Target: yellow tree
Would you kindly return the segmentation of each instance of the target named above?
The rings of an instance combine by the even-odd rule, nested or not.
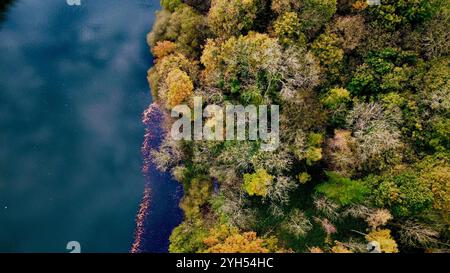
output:
[[[281,251],[277,246],[278,241],[275,237],[267,238],[259,238],[254,231],[239,233],[238,228],[229,227],[225,225],[221,225],[221,226],[211,229],[209,236],[206,237],[203,242],[209,247],[205,252],[210,253],[267,253]]]
[[[171,109],[176,106],[183,102],[193,94],[193,84],[187,73],[175,67],[167,76],[166,81],[165,81],[168,89],[167,94],[167,99],[166,104],[167,108]]]
[[[338,241],[335,241],[336,245],[331,248],[331,252],[333,253],[344,254],[353,253],[349,248],[342,243]]]
[[[263,169],[259,169],[253,174],[244,174],[244,182],[243,187],[246,192],[251,196],[254,195],[261,196],[265,197],[268,193],[270,185],[273,183],[273,176],[267,173],[267,171]]]
[[[381,251],[385,253],[395,253],[399,252],[397,246],[397,244],[391,235],[391,231],[388,229],[382,229],[380,230],[375,230],[371,231],[367,236],[366,234],[366,239],[369,241],[375,241],[379,243],[380,245]]]
[[[153,97],[161,99],[162,101],[166,101],[167,97],[167,85],[165,81],[168,75],[171,71],[175,69],[179,69],[187,73],[192,81],[197,78],[198,70],[196,62],[192,62],[186,57],[182,54],[174,52],[175,53],[170,54],[159,59],[155,65],[149,70],[147,78],[149,82]],[[164,55],[166,53],[158,52]]]
[[[297,13],[293,12],[288,12],[278,17],[274,24],[274,31],[279,40],[281,44],[288,46],[297,44],[300,45],[306,45],[306,38],[301,31],[301,25]]]

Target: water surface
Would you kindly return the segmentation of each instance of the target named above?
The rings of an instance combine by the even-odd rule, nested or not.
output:
[[[151,101],[145,72],[153,63],[145,41],[145,34],[151,29],[155,10],[159,9],[159,0],[81,0],[82,6],[68,6],[65,0],[16,0],[0,18],[0,143],[0,252],[68,252],[65,248],[68,241],[80,241],[83,252],[129,252],[132,243],[136,216],[144,187],[145,180],[141,173],[142,161],[140,150],[145,129],[141,123],[141,114]]]

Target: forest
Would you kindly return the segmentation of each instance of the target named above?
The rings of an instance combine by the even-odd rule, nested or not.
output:
[[[191,104],[194,96],[202,97],[204,105],[280,105],[280,146],[274,151],[261,151],[259,141],[175,141],[167,134],[159,148],[151,152],[154,163],[161,171],[170,171],[185,190],[180,206],[184,212],[184,221],[171,232],[169,251],[175,253],[359,253],[368,251],[367,245],[371,242],[383,253],[412,252],[450,252],[450,57],[450,0],[381,0],[379,6],[363,0],[161,0],[161,9],[147,40],[155,60],[147,75],[154,100],[167,110],[166,127],[171,128],[170,110],[178,104]]]

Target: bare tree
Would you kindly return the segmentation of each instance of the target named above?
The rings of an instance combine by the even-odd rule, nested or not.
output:
[[[316,209],[321,212],[327,217],[331,219],[337,219],[339,215],[337,211],[339,207],[340,206],[325,197],[314,197],[314,198],[313,202]]]
[[[402,223],[398,225],[399,229],[399,234],[400,242],[406,245],[414,247],[420,247],[429,246],[438,243],[439,232],[421,223],[411,220]]]
[[[297,209],[294,209],[291,214],[288,218],[283,224],[283,228],[290,233],[298,238],[303,237],[312,229],[312,224],[310,221],[303,212]]]

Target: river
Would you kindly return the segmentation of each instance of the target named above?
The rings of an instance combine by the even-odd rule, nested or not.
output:
[[[65,0],[18,0],[1,2],[3,10],[0,16],[0,220],[0,252],[68,252],[66,246],[69,241],[80,242],[82,252],[129,252],[135,240],[136,215],[142,207],[141,200],[147,201],[151,210],[143,212],[146,216],[141,226],[145,239],[139,251],[167,252],[168,235],[182,217],[177,206],[180,187],[166,175],[153,171],[143,176],[141,146],[144,139],[145,127],[141,120],[143,111],[152,103],[146,80],[146,71],[152,64],[152,58],[145,41],[145,36],[154,21],[154,13],[159,7],[159,0],[81,0],[81,6],[69,6]],[[151,189],[151,199],[141,197]]]

